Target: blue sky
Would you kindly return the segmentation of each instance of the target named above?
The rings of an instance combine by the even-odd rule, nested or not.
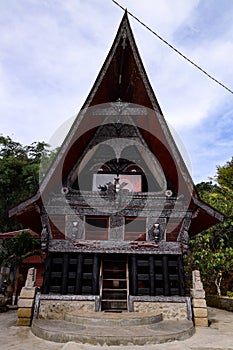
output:
[[[7,135],[24,144],[40,141],[52,142],[51,138],[57,129],[65,131],[73,116],[77,114],[88,94],[111,46],[123,14],[122,10],[110,0],[0,0],[0,133]],[[138,47],[150,81],[164,114],[166,120],[176,131],[183,142],[191,163],[191,174],[195,183],[206,180],[215,174],[217,165],[222,165],[233,156],[233,95],[228,92],[209,79],[171,50],[137,22],[130,17],[131,24]],[[130,0],[118,0],[122,5],[186,55],[231,89],[233,89],[233,1],[225,0],[146,0],[142,1]]]

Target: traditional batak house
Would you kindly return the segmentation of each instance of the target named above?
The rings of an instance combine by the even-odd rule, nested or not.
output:
[[[62,300],[85,309],[89,304],[96,311],[143,311],[156,309],[156,305],[183,303],[187,306],[187,316],[190,310],[185,283],[183,257],[188,248],[189,238],[223,220],[223,215],[202,201],[193,186],[193,182],[165,120],[142,63],[128,19],[125,13],[109,53],[88,97],[63,143],[54,162],[42,179],[39,192],[10,210],[10,215],[37,233],[41,234],[42,248],[46,255],[42,289],[37,301],[40,306],[51,300]]]

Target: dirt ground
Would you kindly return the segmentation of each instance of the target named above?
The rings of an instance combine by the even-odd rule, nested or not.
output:
[[[10,311],[0,314],[0,350],[8,350],[12,349],[17,350],[94,350],[115,350],[123,348],[127,350],[176,350],[225,350],[233,350],[233,313],[226,311],[212,308],[208,308],[208,311],[210,326],[206,328],[196,328],[195,334],[189,339],[182,341],[177,341],[163,344],[159,344],[142,346],[93,346],[86,344],[77,344],[73,342],[69,342],[65,344],[56,343],[43,340],[33,335],[29,327],[16,327],[17,311]]]

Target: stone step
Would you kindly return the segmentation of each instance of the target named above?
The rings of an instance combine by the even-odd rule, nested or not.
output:
[[[46,340],[61,343],[65,343],[71,341],[79,343],[97,345],[109,345],[107,346],[116,345],[137,345],[156,344],[169,342],[177,340],[182,340],[186,339],[194,334],[193,322],[187,320],[181,321],[162,321],[156,324],[119,327],[79,325],[74,323],[62,320],[45,320],[35,319],[32,323],[31,329],[34,334],[35,335]]]
[[[80,312],[73,312],[65,314],[65,320],[79,325],[92,326],[108,326],[119,327],[132,326],[143,325],[154,324],[158,322],[162,321],[162,314],[148,313],[144,314],[137,313],[121,312],[120,316],[119,313],[112,313],[110,309],[110,311],[105,313],[102,312],[85,314],[80,314]]]
[[[114,300],[106,299],[107,300],[102,300],[101,305],[101,309],[104,310],[112,310],[110,309],[116,310],[114,309],[121,310],[127,310],[127,300],[122,300],[118,299]]]

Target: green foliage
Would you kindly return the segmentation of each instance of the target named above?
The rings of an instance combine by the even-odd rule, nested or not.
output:
[[[231,291],[227,291],[226,295],[229,297],[233,297],[233,292]]]
[[[216,287],[218,294],[221,295],[221,288],[222,280],[227,276],[229,271],[233,268],[233,248],[225,246],[224,240],[220,238],[218,249],[213,249],[212,243],[211,234],[207,232],[208,233],[197,235],[190,243],[190,249],[192,253],[189,257],[189,263],[192,267],[192,269],[198,269],[200,270],[203,281],[206,286],[211,286],[213,283]]]
[[[198,192],[202,199],[224,214],[225,214],[225,218],[224,222],[215,226],[208,230],[211,236],[212,248],[217,250],[221,239],[223,239],[226,246],[233,247],[233,158],[229,161],[222,167],[218,166],[217,169],[217,173],[212,182],[201,183],[196,186]]]
[[[223,166],[222,167],[218,166],[217,169],[217,179],[219,184],[232,190],[233,190],[233,156],[232,159],[229,161]]]
[[[28,146],[23,146],[19,143],[14,141],[9,137],[0,136],[0,219],[0,232],[5,232],[23,228],[18,223],[8,218],[8,209],[34,194],[35,194],[39,186],[39,170],[41,161],[43,158],[43,164],[47,165],[54,156],[55,152],[48,151],[46,143],[42,142],[35,142]]]
[[[13,286],[16,281],[22,279],[22,275],[19,273],[23,260],[24,260],[32,256],[37,255],[42,257],[42,253],[40,245],[40,241],[35,238],[30,232],[26,231],[21,231],[20,233],[16,234],[13,238],[9,239],[8,238],[2,239],[2,242],[0,242],[0,266],[10,267],[10,268],[13,273],[13,279],[11,282]],[[17,300],[19,289],[17,284],[17,288],[15,301],[17,304]]]
[[[223,166],[218,166],[216,176],[208,182],[202,182],[196,186],[199,194],[202,199],[224,214],[225,218],[224,222],[214,226],[193,238],[190,242],[190,251],[188,255],[188,265],[187,270],[200,269],[206,289],[215,284],[218,294],[221,294],[221,288],[224,283],[225,293],[228,287],[233,284],[232,275],[233,277],[233,158]]]
[[[30,232],[26,231],[21,231],[20,233],[16,234],[13,238],[9,239],[6,238],[2,240],[0,247],[0,265],[5,266],[20,266],[23,260],[31,256],[36,255],[40,255],[41,257],[40,243]]]

